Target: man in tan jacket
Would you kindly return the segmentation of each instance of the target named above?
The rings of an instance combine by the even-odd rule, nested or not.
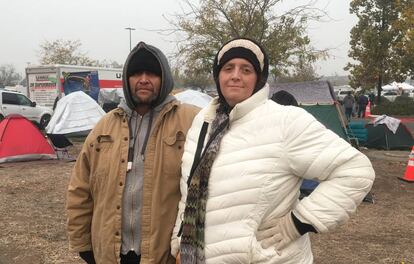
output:
[[[186,135],[198,108],[180,103],[169,94],[173,87],[172,75],[165,55],[157,48],[141,42],[131,51],[126,61],[123,72],[123,87],[125,99],[117,108],[107,114],[88,135],[72,172],[67,194],[68,229],[70,250],[76,252],[88,263],[150,263],[154,264],[175,263],[175,259],[170,253],[170,239],[175,220],[180,193],[179,187],[181,159]]]

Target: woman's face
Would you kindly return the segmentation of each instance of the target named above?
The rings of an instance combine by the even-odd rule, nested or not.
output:
[[[224,97],[228,104],[232,107],[250,97],[251,96],[256,85],[257,79],[257,74],[253,66],[250,62],[245,59],[240,58],[236,58],[227,62],[221,69],[219,73],[219,83],[221,91]]]

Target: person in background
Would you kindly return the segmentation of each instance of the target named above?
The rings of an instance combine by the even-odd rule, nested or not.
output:
[[[345,109],[345,114],[348,122],[349,122],[352,116],[355,102],[354,98],[351,92],[352,91],[348,91],[347,95],[345,96],[343,100],[343,104]]]
[[[284,90],[280,90],[272,95],[271,100],[279,104],[284,105],[288,105],[299,106],[298,102],[297,101],[293,95],[288,92]]]
[[[223,45],[215,56],[213,67],[213,75],[219,96],[196,116],[187,136],[182,162],[181,197],[176,223],[171,240],[172,255],[178,255],[177,261],[184,264],[197,263],[312,263],[313,259],[308,232],[325,233],[346,222],[373,185],[374,171],[368,158],[320,123],[310,114],[298,107],[280,105],[268,99],[269,87],[267,83],[269,64],[267,54],[261,45],[250,39],[236,38]],[[314,179],[321,182],[307,198],[299,200],[299,189],[303,179]]]
[[[357,99],[358,105],[358,118],[363,118],[365,117],[365,113],[366,107],[368,104],[368,99],[362,92],[358,97],[358,101]]]
[[[199,109],[189,105],[182,104],[169,94],[173,88],[173,79],[166,57],[159,49],[141,41],[129,54],[123,70],[123,88],[125,99],[118,107],[105,115],[87,137],[72,172],[67,193],[67,222],[70,250],[78,253],[88,263],[151,263],[156,264],[175,263],[175,256],[171,256],[170,240],[175,221],[180,194],[179,185],[181,159],[185,137],[193,119]]]
[[[368,97],[370,104],[371,102],[371,106],[373,106],[375,103],[375,94],[372,92],[369,93],[369,99]]]

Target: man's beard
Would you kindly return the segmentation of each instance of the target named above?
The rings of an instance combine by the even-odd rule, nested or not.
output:
[[[158,95],[154,94],[150,97],[144,100],[142,100],[136,96],[137,95],[132,94],[132,100],[135,106],[142,105],[152,105],[152,103],[156,100]]]

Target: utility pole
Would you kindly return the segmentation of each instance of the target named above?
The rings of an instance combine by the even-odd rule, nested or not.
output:
[[[128,27],[124,29],[129,30],[129,38],[130,50],[131,52],[131,31],[134,30],[135,30],[135,28],[129,27]]]

